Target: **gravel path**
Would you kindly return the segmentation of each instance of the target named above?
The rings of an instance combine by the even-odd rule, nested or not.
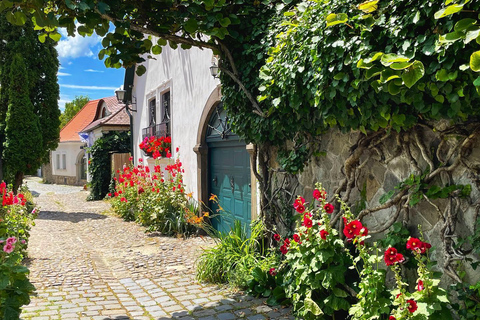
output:
[[[179,239],[145,233],[144,228],[133,223],[126,222],[112,215],[109,204],[104,201],[85,201],[88,193],[80,187],[42,184],[38,178],[29,177],[26,184],[36,197],[37,205],[41,210],[31,233],[28,264],[31,271],[30,277],[37,290],[30,304],[24,308],[22,319],[46,320],[63,319],[139,319],[186,319],[217,319],[221,320],[236,319],[260,320],[265,319],[293,319],[289,309],[274,309],[266,306],[262,300],[229,291],[224,288],[198,283],[194,276],[194,262],[202,248],[212,243],[201,238]]]

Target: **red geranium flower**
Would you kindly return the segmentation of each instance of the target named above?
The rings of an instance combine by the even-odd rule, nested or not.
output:
[[[303,221],[302,225],[308,228],[311,228],[313,226],[313,222],[310,218],[306,217],[305,217]]]
[[[317,189],[316,188],[313,192],[313,196],[316,200],[321,201],[322,199],[326,199],[326,193],[325,191],[321,191]]]
[[[320,232],[320,237],[324,240],[326,240],[327,235],[329,234],[326,230],[322,229]]]
[[[269,269],[269,273],[271,276],[275,276],[277,273],[277,272],[275,268],[271,268]]]
[[[422,242],[420,247],[419,248],[421,254],[424,254],[427,250],[431,248],[431,244],[430,244],[426,242]]]
[[[418,307],[417,308],[417,303],[412,299],[410,299],[406,301],[408,304],[407,308],[409,312],[413,313],[414,312],[416,311]]]
[[[385,252],[384,256],[384,260],[387,266],[390,266],[396,263],[402,263],[404,260],[404,258],[402,254],[397,252],[397,249],[393,248],[394,247],[389,247]]]
[[[281,253],[285,255],[288,251],[288,248],[284,245],[283,244],[280,248]]]
[[[298,243],[300,243],[300,236],[298,234],[294,234],[293,236],[293,240]]]
[[[363,227],[363,226],[360,221],[356,220],[354,220],[352,221],[346,225],[343,231],[344,235],[349,239],[351,239],[358,235],[359,235],[360,231]]]
[[[419,280],[417,284],[417,290],[420,291],[424,290],[424,284],[422,280]]]
[[[298,213],[302,213],[305,212],[305,207],[301,204],[300,204],[296,206],[295,209]]]
[[[410,250],[415,251],[419,250],[422,244],[422,241],[417,238],[410,237],[407,242],[406,244],[406,248]]]
[[[281,236],[279,234],[275,234],[273,237],[274,240],[276,241],[280,241],[281,240]]]
[[[324,205],[324,209],[326,213],[331,214],[334,210],[334,206],[332,204],[328,203]]]

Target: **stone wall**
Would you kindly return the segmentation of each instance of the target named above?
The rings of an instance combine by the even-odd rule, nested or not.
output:
[[[455,150],[460,150],[457,144],[463,137],[453,136],[446,140],[433,130],[418,130],[417,141],[426,146],[423,150],[410,143],[407,151],[398,141],[408,142],[408,138],[393,133],[374,148],[368,148],[364,151],[356,164],[354,185],[347,202],[360,212],[362,203],[369,209],[379,206],[381,196],[392,190],[398,191],[398,186],[413,173],[420,174],[419,169],[424,173],[429,166],[425,158],[425,152],[431,152],[431,163],[442,165],[437,157],[447,160],[448,166],[456,162]],[[414,237],[419,235],[417,226],[421,224],[426,240],[435,247],[431,258],[437,261],[439,266],[443,266],[448,257],[456,257],[452,250],[459,237],[465,237],[472,234],[480,205],[480,176],[472,168],[480,169],[480,139],[472,139],[470,151],[464,153],[461,163],[450,174],[446,172],[438,175],[429,183],[441,186],[452,184],[472,185],[470,197],[460,199],[452,197],[447,199],[423,200],[410,208],[402,208],[395,221],[403,221]],[[327,154],[311,160],[302,173],[297,176],[299,184],[293,192],[297,195],[303,195],[311,202],[313,189],[316,182],[321,182],[331,197],[344,180],[345,162],[351,155],[361,134],[357,132],[346,134],[333,130],[321,137],[319,149]],[[366,214],[361,221],[371,230],[379,230],[389,225],[397,213],[398,206],[393,207]],[[466,263],[467,281],[474,282],[480,281],[480,272],[474,272]],[[454,219],[454,230],[444,230],[447,219]],[[452,242],[446,244],[445,237],[441,234],[450,231]],[[384,233],[372,234],[373,240],[383,237]],[[449,206],[451,214],[447,217],[444,216]],[[345,189],[340,194],[344,196]]]

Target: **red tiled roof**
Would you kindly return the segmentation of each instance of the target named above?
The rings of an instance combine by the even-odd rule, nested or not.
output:
[[[88,102],[65,126],[60,132],[60,142],[81,142],[80,138],[78,134],[83,128],[92,122],[95,118],[100,99],[96,99]]]
[[[106,126],[123,126],[127,127],[127,130],[130,125],[130,120],[127,114],[125,109],[125,105],[119,105],[120,107],[115,112],[108,116],[104,118],[99,119],[89,124],[84,128],[83,127],[82,132],[86,132],[91,131],[97,127]]]

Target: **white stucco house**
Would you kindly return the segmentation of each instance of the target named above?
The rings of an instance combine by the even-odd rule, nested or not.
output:
[[[52,183],[74,185],[84,185],[88,180],[88,162],[87,155],[84,148],[93,145],[94,141],[103,135],[103,133],[109,131],[125,131],[130,129],[130,121],[125,109],[125,105],[119,103],[115,97],[109,97],[90,101],[60,130],[60,140],[56,150],[51,151],[50,158],[50,163],[43,167],[43,178],[45,182]]]
[[[256,211],[256,192],[252,189],[254,177],[250,169],[251,149],[231,131],[221,101],[221,89],[219,80],[213,77],[210,72],[214,56],[211,50],[192,48],[187,50],[165,47],[161,54],[144,62],[147,72],[140,77],[135,74],[133,69],[127,69],[124,86],[128,102],[130,102],[133,116],[132,129],[135,164],[138,164],[138,158],[143,158],[144,163],[154,166],[155,160],[143,154],[139,147],[140,142],[147,136],[170,136],[172,140],[172,150],[180,149],[179,155],[185,171],[184,180],[188,192],[193,192],[195,198],[210,206],[214,206],[209,200],[210,193],[219,196],[221,206],[230,212],[230,218],[224,217],[213,222],[218,229],[228,229],[233,216],[248,225]],[[162,159],[162,165],[165,166],[170,160]]]

